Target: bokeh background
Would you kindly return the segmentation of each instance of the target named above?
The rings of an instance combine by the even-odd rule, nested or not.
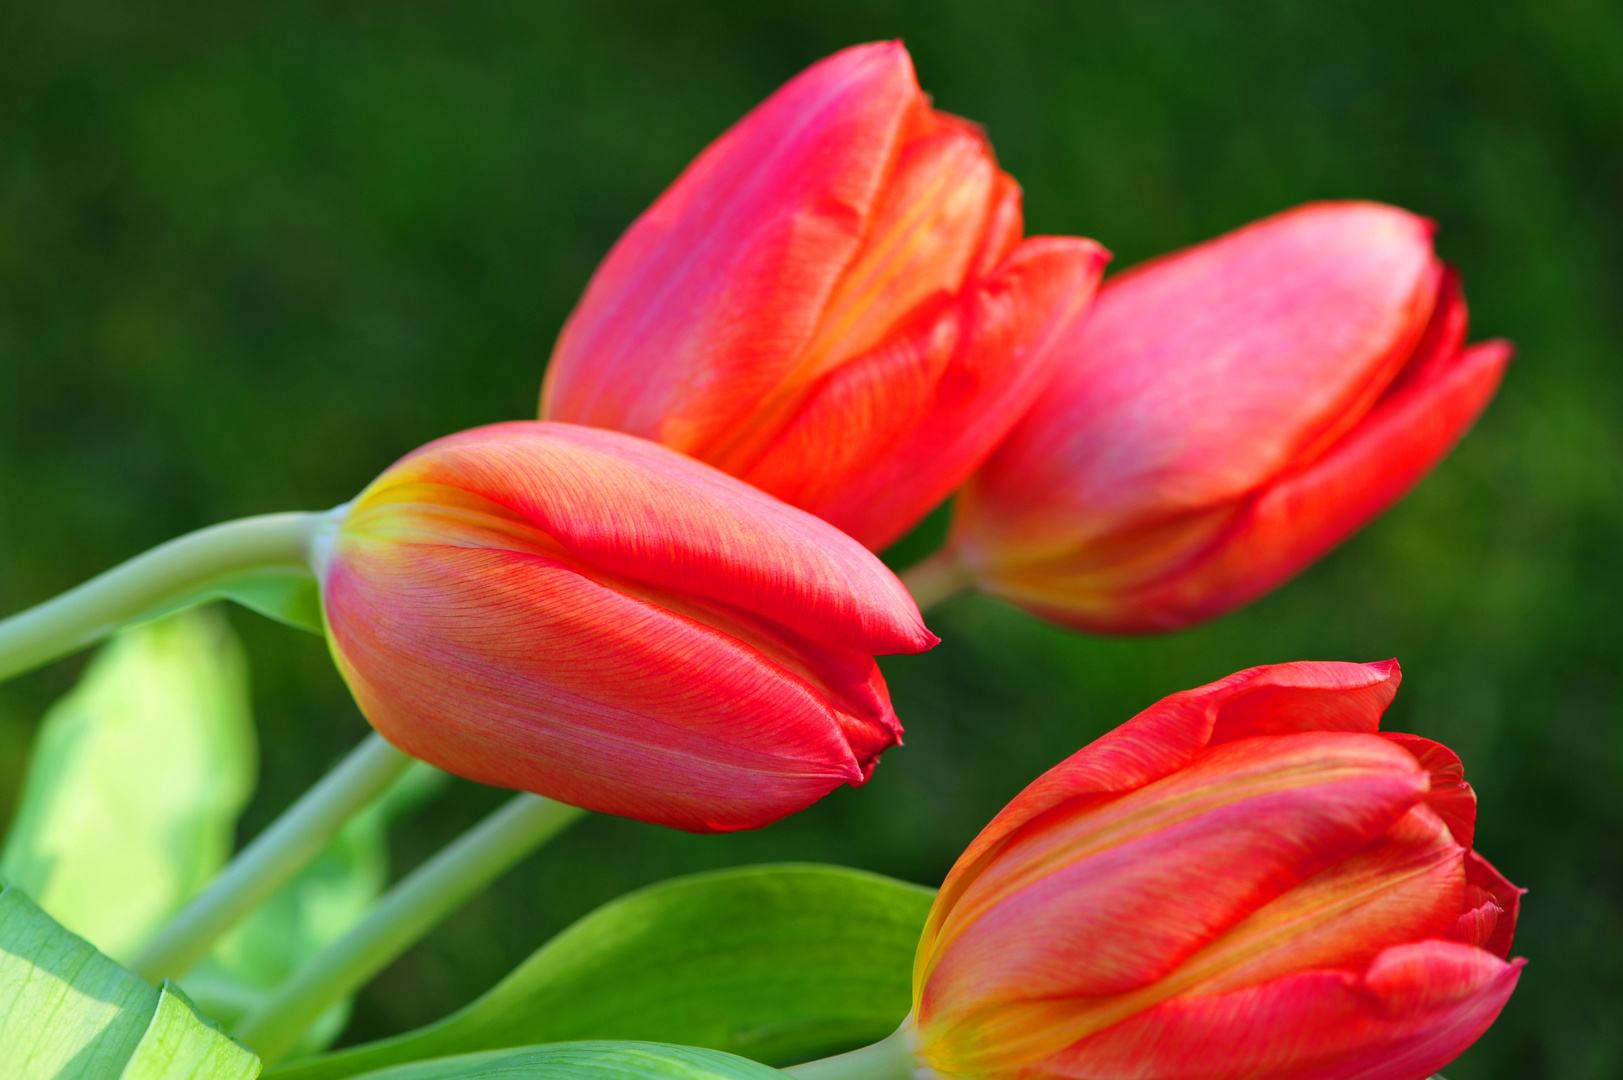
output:
[[[623,891],[679,872],[780,858],[838,861],[933,885],[998,806],[1043,769],[1160,696],[1260,662],[1401,657],[1406,679],[1387,725],[1443,739],[1460,751],[1482,800],[1478,846],[1529,893],[1516,951],[1532,961],[1499,1024],[1449,1072],[1453,1080],[1623,1077],[1623,425],[1623,6],[1599,0],[1332,3],[1005,0],[991,3],[600,0],[279,2],[56,0],[0,6],[0,611],[31,604],[176,533],[241,514],[337,504],[415,444],[481,422],[531,416],[551,341],[599,257],[705,142],[805,64],[852,42],[902,36],[938,106],[985,123],[1005,166],[1024,183],[1030,230],[1095,236],[1126,266],[1310,198],[1390,200],[1436,218],[1440,251],[1463,269],[1477,337],[1507,335],[1520,349],[1500,397],[1458,452],[1400,507],[1278,594],[1202,629],[1162,638],[1102,641],[1055,630],[988,600],[957,600],[932,617],[941,647],[884,665],[909,736],[869,783],[758,834],[700,838],[594,817],[527,862],[388,970],[362,996],[345,1042],[426,1023],[474,997],[567,922]],[[251,836],[365,732],[319,641],[237,610],[252,661],[265,774],[242,831]],[[9,813],[37,719],[78,673],[74,659],[0,687],[0,813]],[[499,802],[503,794],[460,782],[396,831],[394,865],[405,871]]]

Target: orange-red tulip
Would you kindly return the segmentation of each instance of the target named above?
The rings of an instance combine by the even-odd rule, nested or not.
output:
[[[911,1044],[916,1060],[941,1076],[1097,1080],[1421,1080],[1452,1060],[1490,1025],[1515,987],[1523,961],[1507,961],[1521,893],[1472,850],[1476,802],[1455,754],[1431,740],[1376,731],[1400,679],[1396,662],[1374,664],[1300,663],[1255,668],[1165,699],[1045,774],[1012,801],[958,859],[938,895],[917,954]]]
[[[1090,240],[1048,237],[1022,240],[1020,190],[999,168],[980,129],[930,108],[903,45],[893,42],[848,48],[798,75],[708,147],[617,243],[591,281],[555,346],[542,397],[542,418],[613,428],[666,443],[824,518],[876,550],[895,540],[964,481],[1025,411],[1055,369],[1054,345],[1090,300],[1107,255]]]
[[[861,784],[901,732],[873,654],[922,651],[935,643],[903,587],[871,553],[827,524],[670,449],[618,433],[555,423],[519,422],[476,429],[433,442],[392,466],[352,503],[318,563],[332,652],[367,718],[388,740],[417,757],[476,781],[536,792],[574,805],[700,832],[758,827],[802,808],[842,783]]]
[[[1069,341],[1060,375],[960,495],[951,541],[935,569],[963,574],[980,588],[1063,624],[1110,632],[1167,630],[1209,618],[1256,598],[1296,573],[1400,498],[1446,454],[1492,398],[1512,350],[1502,341],[1466,347],[1466,311],[1457,278],[1433,255],[1430,222],[1397,209],[1369,203],[1308,205],[1108,280],[1081,330]]]

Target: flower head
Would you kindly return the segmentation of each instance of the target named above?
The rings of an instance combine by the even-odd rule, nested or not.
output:
[[[1165,699],[1040,777],[1003,810],[959,858],[938,895],[917,954],[913,1043],[917,1061],[942,1076],[1099,1079],[1138,1077],[1232,1080],[1356,1077],[1362,1080],[1421,1080],[1454,1058],[1492,1023],[1517,982],[1522,961],[1506,962],[1522,893],[1472,850],[1476,801],[1455,754],[1429,739],[1378,732],[1379,719],[1400,681],[1396,662],[1378,664],[1298,663],[1255,668]]]
[[[1407,492],[1449,451],[1491,399],[1511,354],[1504,341],[1465,346],[1466,311],[1458,280],[1432,253],[1431,223],[1400,210],[1367,202],[1308,205],[1134,269],[1108,282],[1085,322],[1066,344],[1060,374],[957,500],[952,551],[976,586],[1063,624],[1104,631],[1162,631],[1210,618],[1264,594],[1308,565]]]
[[[334,656],[368,720],[390,741],[417,757],[474,780],[543,794],[578,806],[697,831],[758,827],[804,807],[842,783],[860,784],[901,733],[873,654],[922,651],[935,643],[902,585],[866,550],[825,523],[666,448],[618,433],[554,423],[518,422],[476,429],[433,442],[393,465],[360,495],[343,518],[321,570],[324,609]]]
[[[1090,240],[1022,237],[1020,189],[997,165],[983,133],[971,123],[931,109],[900,42],[849,48],[803,71],[709,146],[618,242],[594,276],[556,344],[542,395],[542,418],[613,428],[655,440],[710,463],[831,522],[875,550],[895,540],[955,489],[1005,435],[1054,372],[1056,344],[1088,304],[1107,255]]]

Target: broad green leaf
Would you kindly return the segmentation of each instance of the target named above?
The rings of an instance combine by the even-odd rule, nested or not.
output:
[[[40,727],[15,819],[0,859],[0,878],[24,890],[59,922],[115,958],[127,958],[225,863],[231,852],[236,821],[255,784],[256,749],[242,648],[218,612],[194,610],[123,630],[96,655],[75,689],[53,706]]]
[[[171,986],[160,992],[51,919],[19,889],[7,887],[0,895],[0,1058],[7,1080],[175,1080],[250,1080],[258,1074],[259,1060],[197,1014]]]
[[[642,1042],[573,1042],[456,1056],[400,1066],[365,1074],[364,1080],[773,1080],[785,1080],[782,1073],[747,1059],[707,1049]]]
[[[305,961],[347,931],[369,911],[389,881],[387,830],[389,822],[438,790],[448,778],[445,773],[419,762],[415,764],[372,804],[353,818],[310,864],[223,937],[206,960],[180,980],[188,993],[208,1014],[229,1025],[237,1022]],[[313,1053],[331,1044],[347,1022],[351,1005],[347,998],[324,1012],[298,1047],[298,1053]]]
[[[214,1022],[200,1015],[182,992],[166,981],[153,1016],[140,1042],[120,1076],[120,1080],[253,1080],[260,1074],[261,1064],[257,1056],[233,1040]]]
[[[275,1068],[269,1075],[286,1080],[333,1080],[400,1063],[503,1048],[582,1039],[637,1039],[713,1048],[772,1064],[791,1064],[874,1042],[892,1032],[910,1009],[910,964],[933,895],[928,889],[839,867],[782,865],[729,870],[668,881],[612,901],[562,932],[483,997],[436,1024],[394,1038]]]

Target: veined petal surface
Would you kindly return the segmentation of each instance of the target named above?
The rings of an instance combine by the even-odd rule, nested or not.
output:
[[[529,790],[585,807],[699,831],[757,827],[801,808],[841,783],[861,783],[901,731],[872,654],[926,648],[934,642],[898,581],[866,550],[828,525],[672,450],[614,432],[530,421],[478,429],[432,443],[387,471],[349,508],[323,575],[323,598],[334,655],[368,719],[390,740],[414,755],[481,782]]]
[[[1522,961],[1507,961],[1522,892],[1471,849],[1476,802],[1457,755],[1429,739],[1377,731],[1399,681],[1397,664],[1300,663],[1256,668],[1165,699],[1058,766],[1019,795],[960,857],[937,896],[916,956],[911,1046],[926,1075],[1024,1080],[1164,1080],[1341,1079],[1424,1080],[1476,1039],[1495,1018],[1516,983]]]

